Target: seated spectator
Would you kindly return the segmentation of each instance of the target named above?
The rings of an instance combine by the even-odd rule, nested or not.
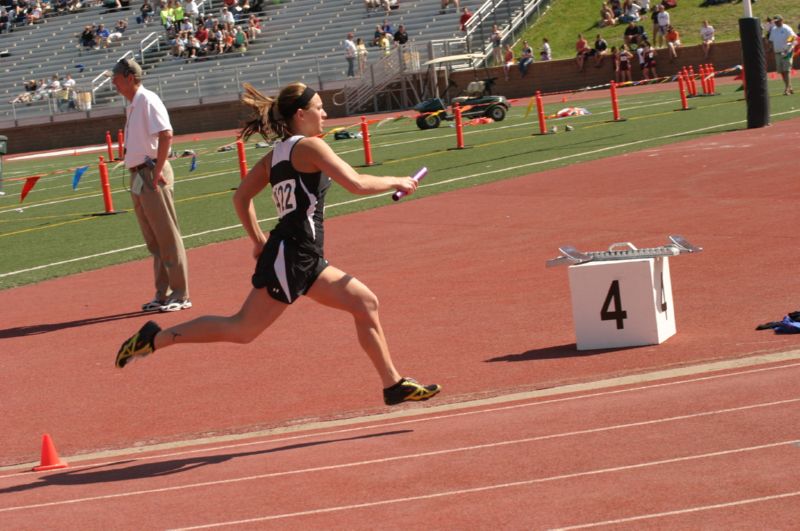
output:
[[[388,34],[387,35],[391,40],[393,40],[394,29],[393,29],[392,25],[388,19],[384,19],[381,28],[384,34]]]
[[[463,33],[467,31],[466,27],[468,22],[472,16],[472,13],[467,6],[462,9],[462,14],[459,19],[460,29]]]
[[[109,29],[105,28],[104,24],[99,23],[95,32],[96,38],[96,47],[101,45],[104,49],[108,47],[108,39],[110,35]]]
[[[180,27],[180,31],[182,31],[186,32],[190,34],[194,33],[194,26],[190,19],[191,18],[186,17],[181,23]]]
[[[232,26],[236,23],[233,15],[229,8],[224,6],[221,11],[220,18],[220,22],[223,24],[229,24]]]
[[[43,19],[44,15],[43,10],[41,3],[37,1],[30,9],[27,14],[27,18],[26,20],[28,25],[32,25],[39,22]]]
[[[103,6],[108,9],[111,10],[117,10],[121,8],[122,4],[120,0],[103,0]]]
[[[595,66],[599,68],[602,64],[608,49],[608,45],[606,40],[602,38],[600,34],[597,34],[595,42],[593,47],[589,55],[594,58]]]
[[[67,7],[67,11],[72,12],[74,12],[78,10],[82,7],[81,1],[79,0],[68,0]]]
[[[534,62],[532,49],[528,43],[528,41],[523,41],[523,45],[520,58],[519,57],[518,66],[522,78],[526,76],[530,65]]]
[[[199,9],[197,3],[193,0],[186,0],[183,6],[185,18],[191,20],[196,20],[199,15]]]
[[[384,33],[381,25],[376,25],[376,29],[375,29],[371,43],[372,46],[379,46],[379,45]]]
[[[79,41],[81,45],[85,48],[95,48],[96,44],[97,37],[96,36],[94,27],[91,25],[87,25],[79,36]]]
[[[248,20],[248,35],[250,42],[254,42],[256,39],[262,32],[260,20],[258,18],[255,14],[251,14]]]
[[[246,52],[249,44],[248,39],[246,34],[243,30],[241,26],[236,26],[235,30],[233,46],[236,51],[242,52]]]
[[[231,30],[226,29],[221,33],[223,34],[222,45],[222,52],[225,53],[232,52],[234,49],[234,36]]]
[[[585,59],[591,54],[591,50],[588,44],[588,41],[584,38],[582,34],[579,34],[575,45],[576,51],[576,62],[579,72],[584,71],[585,63]]]
[[[161,24],[166,28],[173,26],[174,22],[174,7],[170,1],[166,6],[161,8],[160,13]]]
[[[632,0],[625,0],[623,7],[623,13],[619,20],[620,23],[638,22],[640,18],[640,9],[639,5]]]
[[[392,11],[390,10],[398,9],[399,7],[399,1],[397,0],[381,0],[381,4],[384,8],[387,15]]]
[[[58,75],[54,74],[51,79],[51,80],[47,85],[47,90],[49,94],[52,94],[63,89],[60,81]]]
[[[187,40],[186,55],[188,59],[194,59],[202,55],[203,55],[203,46],[195,34],[189,34]]]
[[[509,71],[514,62],[513,50],[511,49],[510,45],[507,44],[503,46],[503,67],[505,80],[508,81],[509,79]]]
[[[148,0],[144,0],[142,5],[140,8],[140,14],[138,18],[137,17],[137,22],[147,25],[152,17],[153,9]]]
[[[202,24],[195,33],[195,37],[199,42],[201,46],[205,46],[208,43],[209,35],[208,29]]]
[[[704,58],[708,58],[710,51],[711,46],[714,41],[715,37],[715,31],[714,27],[709,24],[708,20],[704,20],[701,28],[700,33]]]
[[[176,36],[171,42],[171,54],[176,58],[180,58],[185,56],[188,41],[184,32],[179,32]]]
[[[109,35],[108,39],[109,43],[112,42],[121,40],[124,34],[127,29],[127,22],[124,18],[117,21],[113,30]]]
[[[390,34],[386,33],[383,33],[379,41],[378,45],[383,51],[385,55],[389,55],[391,48],[391,43]]]
[[[670,60],[673,61],[677,56],[677,49],[681,44],[679,32],[671,25],[667,27],[666,41],[670,56]]]
[[[600,10],[600,20],[599,27],[604,27],[613,26],[617,24],[618,20],[608,2],[605,2],[604,1]]]
[[[440,14],[444,14],[449,4],[451,4],[451,3],[455,6],[456,12],[458,12],[460,8],[460,0],[441,0]]]
[[[549,44],[548,38],[543,38],[543,42],[540,51],[540,59],[543,61],[549,61],[552,59],[551,48]]]
[[[0,35],[4,31],[8,32],[10,29],[10,20],[7,11],[5,7],[0,7]]]
[[[221,49],[221,45],[222,35],[221,30],[218,23],[214,23],[209,34],[206,49],[208,53],[218,53]]]
[[[614,17],[619,18],[623,14],[620,0],[609,0],[609,4],[612,10]]]
[[[634,22],[630,22],[624,32],[624,43],[630,47],[635,45],[637,47],[648,38],[642,25],[638,25]]]
[[[406,30],[404,25],[400,24],[397,31],[393,34],[393,41],[399,45],[403,45],[407,43],[409,38]]]
[[[364,0],[365,8],[367,14],[368,14],[372,11],[376,10],[381,4],[380,0]]]

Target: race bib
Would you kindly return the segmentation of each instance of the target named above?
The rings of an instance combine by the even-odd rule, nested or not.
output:
[[[295,195],[296,182],[293,180],[285,180],[272,186],[272,197],[278,213],[278,217],[281,218],[295,210],[297,206]]]

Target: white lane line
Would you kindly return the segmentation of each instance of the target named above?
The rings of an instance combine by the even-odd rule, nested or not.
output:
[[[781,441],[775,443],[701,454],[670,459],[646,462],[616,467],[593,470],[575,473],[485,486],[466,489],[451,490],[424,495],[382,500],[364,503],[331,507],[238,520],[214,523],[174,529],[170,531],[184,531],[245,524],[335,512],[400,503],[467,494],[524,486],[575,478],[613,473],[662,465],[717,457],[778,447],[792,444],[796,441]]]
[[[593,523],[557,528],[553,531],[562,531],[580,529],[603,526],[664,517],[725,508],[763,502],[800,496],[800,491],[791,492],[762,497],[745,499],[729,502],[704,506],[700,506],[677,510],[636,516],[632,517]]]
[[[658,141],[744,123],[745,119],[733,122],[725,123],[688,131],[635,141],[629,143],[612,146],[546,160],[506,167],[501,169],[472,174],[434,183],[427,183],[420,187],[437,186],[450,183],[519,169],[532,167],[595,154],[645,143]],[[46,264],[24,269],[0,274],[0,278],[7,277],[66,264],[127,251],[131,249],[130,247],[121,249],[112,250],[97,254],[73,258],[73,259]],[[194,237],[239,228],[241,224],[237,224],[188,235],[183,237],[183,240]],[[351,203],[376,199],[390,194],[380,194],[334,204],[330,207],[340,206]],[[772,116],[796,113],[800,112],[799,109],[782,113],[777,113]],[[257,221],[261,222],[273,220],[277,218],[269,218]]]
[[[784,400],[690,414],[567,432],[525,438],[473,445],[366,460],[319,466],[226,479],[186,484],[182,485],[112,494],[1,508],[0,513],[14,511],[56,506],[182,490],[223,485],[272,478],[314,473],[430,457],[482,450],[576,436],[627,429],[739,412],[748,410],[778,406],[800,402],[800,398]],[[592,474],[597,472],[584,472],[554,477],[560,479]],[[750,448],[761,448],[794,443],[798,440],[787,441]],[[684,457],[652,462],[656,464],[681,461],[689,458]],[[739,449],[700,455],[702,456],[719,455],[743,451]],[[621,470],[640,467],[645,465],[628,465],[612,469]],[[539,479],[531,482],[546,481]]]
[[[800,366],[800,362],[768,367],[762,367],[740,371],[667,382],[644,385],[623,389],[617,389],[518,404],[514,404],[475,410],[426,416],[418,418],[358,426],[346,428],[265,439],[253,440],[246,442],[181,450],[175,452],[129,458],[130,451],[155,451],[155,449],[142,448],[121,450],[113,454],[129,462],[150,461],[176,457],[182,457],[198,453],[212,453],[245,447],[267,445],[304,439],[345,435],[354,432],[375,430],[448,419],[465,416],[499,412],[515,409],[541,406],[565,402],[648,390],[677,385],[702,382],[724,378],[795,367]],[[119,458],[113,461],[95,462],[84,465],[71,466],[71,471],[113,465],[119,462]],[[486,400],[473,402],[453,404],[442,406],[440,410],[446,410],[454,408],[480,407]],[[27,469],[28,471],[0,476],[0,480],[21,476],[38,474]],[[237,438],[269,437],[272,433],[251,434],[236,435]],[[609,385],[620,384],[621,378],[605,382]],[[395,414],[387,414],[384,418],[394,418],[405,413],[399,412]],[[187,444],[196,445],[203,444],[203,441],[192,440]],[[368,420],[355,418],[347,420],[354,423]],[[325,423],[337,425],[339,421]],[[517,394],[513,400],[520,400]],[[434,407],[427,410],[435,411]]]

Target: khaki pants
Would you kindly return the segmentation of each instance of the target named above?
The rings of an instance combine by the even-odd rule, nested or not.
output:
[[[148,167],[136,173],[131,173],[131,189],[136,189],[135,182],[136,178],[143,179],[144,183],[139,194],[131,193],[137,219],[148,250],[153,256],[155,283],[155,299],[162,301],[169,299],[185,300],[189,298],[188,277],[188,264],[174,205],[174,175],[170,163],[166,162],[163,169],[163,174],[166,184],[162,182],[154,190],[152,172]]]

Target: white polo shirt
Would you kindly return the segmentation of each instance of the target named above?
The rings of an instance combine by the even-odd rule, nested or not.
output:
[[[794,31],[785,22],[781,27],[775,26],[772,29],[769,34],[769,40],[772,44],[775,53],[780,54],[784,54],[793,46],[796,35]]]
[[[127,109],[127,117],[125,129],[125,167],[132,168],[145,162],[146,157],[153,159],[157,158],[158,142],[158,134],[163,131],[172,129],[167,109],[156,94],[140,85]]]

